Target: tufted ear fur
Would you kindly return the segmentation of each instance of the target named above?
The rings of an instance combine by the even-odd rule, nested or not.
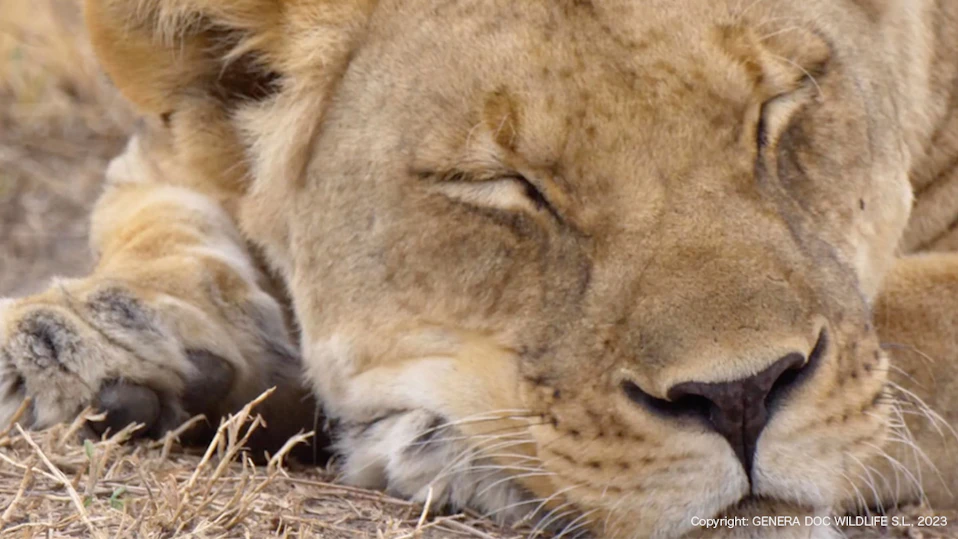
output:
[[[86,20],[97,56],[121,93],[143,113],[156,119],[152,137],[167,163],[175,160],[175,173],[167,173],[163,181],[183,185],[216,198],[232,214],[249,238],[262,244],[280,245],[285,234],[278,215],[293,183],[303,172],[309,147],[333,88],[347,67],[351,54],[359,45],[377,0],[85,0]],[[153,147],[144,149],[147,154],[156,155]]]
[[[161,115],[176,112],[178,100],[203,96],[226,102],[265,98],[283,85],[279,77],[322,78],[321,72],[331,73],[341,67],[375,4],[372,0],[86,0],[86,19],[97,55],[121,92],[145,113]]]

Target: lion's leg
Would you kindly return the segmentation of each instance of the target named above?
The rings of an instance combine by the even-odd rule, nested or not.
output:
[[[932,508],[958,507],[958,368],[958,254],[945,253],[910,256],[900,259],[887,278],[875,312],[875,317],[884,346],[891,356],[890,391],[896,401],[890,442],[885,449],[886,454],[873,463],[870,484],[858,487],[867,501],[872,499],[871,486],[886,492],[886,502],[911,501],[919,497],[915,485],[919,480]]]
[[[156,435],[199,413],[215,418],[238,408],[273,385],[280,389],[263,405],[271,437],[283,439],[301,428],[312,428],[312,407],[299,381],[300,361],[286,328],[280,303],[264,291],[265,283],[228,213],[213,199],[197,191],[159,181],[149,172],[135,138],[126,154],[111,167],[111,179],[93,214],[92,244],[100,259],[92,275],[82,279],[56,281],[44,292],[24,299],[0,301],[0,423],[5,424],[27,397],[31,402],[23,422],[39,428],[72,418],[84,407],[94,405],[108,412],[107,426],[117,430],[133,421],[144,423],[147,434]]]

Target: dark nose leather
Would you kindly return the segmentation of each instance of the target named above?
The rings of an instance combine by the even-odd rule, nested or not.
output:
[[[688,382],[674,386],[667,393],[668,401],[675,402],[691,398],[702,398],[709,402],[708,419],[714,429],[727,440],[741,462],[750,478],[757,441],[769,418],[768,399],[777,383],[781,386],[783,382],[787,382],[794,378],[794,374],[806,364],[804,356],[798,353],[792,353],[781,358],[770,367],[754,376],[729,382],[715,383]]]

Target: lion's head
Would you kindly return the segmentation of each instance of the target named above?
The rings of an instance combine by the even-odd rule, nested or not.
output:
[[[694,530],[693,517],[785,511],[818,513],[852,496],[859,464],[884,443],[888,410],[883,391],[886,366],[869,312],[910,210],[908,143],[896,65],[886,65],[879,11],[896,2],[533,0],[330,2],[160,0],[138,2],[92,2],[94,37],[108,70],[131,100],[174,127],[211,106],[244,142],[251,180],[236,211],[241,225],[285,278],[293,299],[309,378],[338,427],[345,477],[357,482],[515,516],[534,511],[575,531],[587,527],[616,536],[674,536]],[[190,151],[219,152],[223,141],[204,146],[194,131]]]

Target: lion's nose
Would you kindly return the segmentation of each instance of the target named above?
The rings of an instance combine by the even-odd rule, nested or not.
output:
[[[799,371],[807,364],[806,359],[801,353],[791,353],[781,358],[765,370],[747,378],[729,382],[713,383],[687,382],[672,387],[667,394],[668,400],[675,403],[692,399],[704,399],[708,405],[701,408],[712,427],[728,441],[741,462],[747,474],[751,476],[754,455],[757,441],[769,418],[768,406],[771,394],[793,384]]]

